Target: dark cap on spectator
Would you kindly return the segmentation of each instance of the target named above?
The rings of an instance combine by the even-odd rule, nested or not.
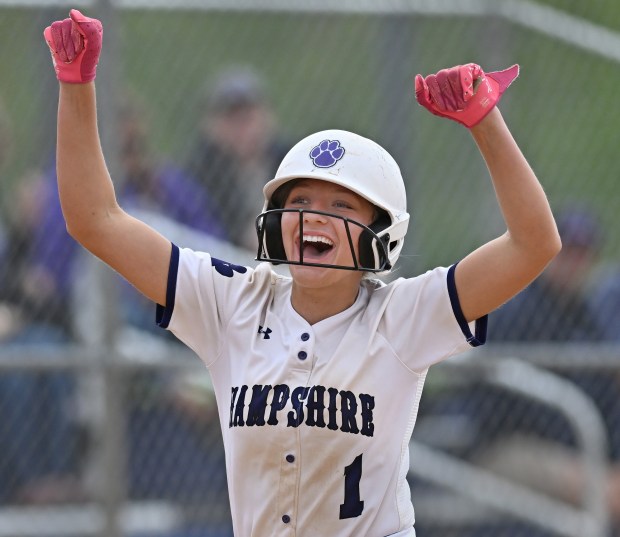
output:
[[[591,210],[580,207],[560,211],[556,218],[557,227],[564,246],[575,246],[596,249],[599,247],[602,240],[602,231],[600,223],[596,215]]]
[[[222,72],[217,78],[211,89],[208,101],[209,108],[214,112],[226,112],[242,106],[252,105],[261,103],[266,100],[266,93],[263,81],[259,75],[252,69],[248,67],[235,67]]]

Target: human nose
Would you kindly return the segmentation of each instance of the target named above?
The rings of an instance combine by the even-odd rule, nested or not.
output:
[[[313,209],[303,211],[303,223],[312,223],[314,222],[319,223],[327,223],[327,215],[316,212],[319,209],[311,208]]]

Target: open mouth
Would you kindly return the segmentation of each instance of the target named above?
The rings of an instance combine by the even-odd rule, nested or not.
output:
[[[325,257],[334,247],[334,243],[326,237],[314,235],[304,235],[302,245],[303,257],[307,260],[308,258],[319,259]]]

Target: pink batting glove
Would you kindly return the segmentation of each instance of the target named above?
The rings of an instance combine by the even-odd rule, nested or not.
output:
[[[44,30],[44,35],[51,52],[56,75],[59,81],[71,83],[85,83],[93,81],[96,76],[96,70],[102,45],[103,30],[101,21],[84,16],[79,10],[74,9],[70,10],[70,18],[55,22]]]
[[[480,123],[499,101],[503,93],[519,74],[519,66],[516,64],[502,71],[485,73],[479,65],[472,63],[442,70],[425,78],[418,74],[415,78],[415,92],[418,103],[426,108],[435,115],[448,118],[458,122],[470,128]]]

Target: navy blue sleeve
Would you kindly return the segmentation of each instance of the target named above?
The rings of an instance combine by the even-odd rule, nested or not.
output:
[[[174,244],[172,244],[172,248],[169,267],[166,295],[166,307],[157,304],[156,309],[156,324],[160,327],[166,329],[168,328],[173,312],[176,295],[176,290],[179,261],[179,248]]]
[[[472,347],[476,347],[482,345],[486,342],[487,332],[488,314],[476,320],[475,327],[475,334],[472,333],[462,311],[456,287],[455,278],[455,269],[458,263],[456,263],[449,268],[447,276],[447,281],[448,291],[453,312],[458,323],[467,341]]]

